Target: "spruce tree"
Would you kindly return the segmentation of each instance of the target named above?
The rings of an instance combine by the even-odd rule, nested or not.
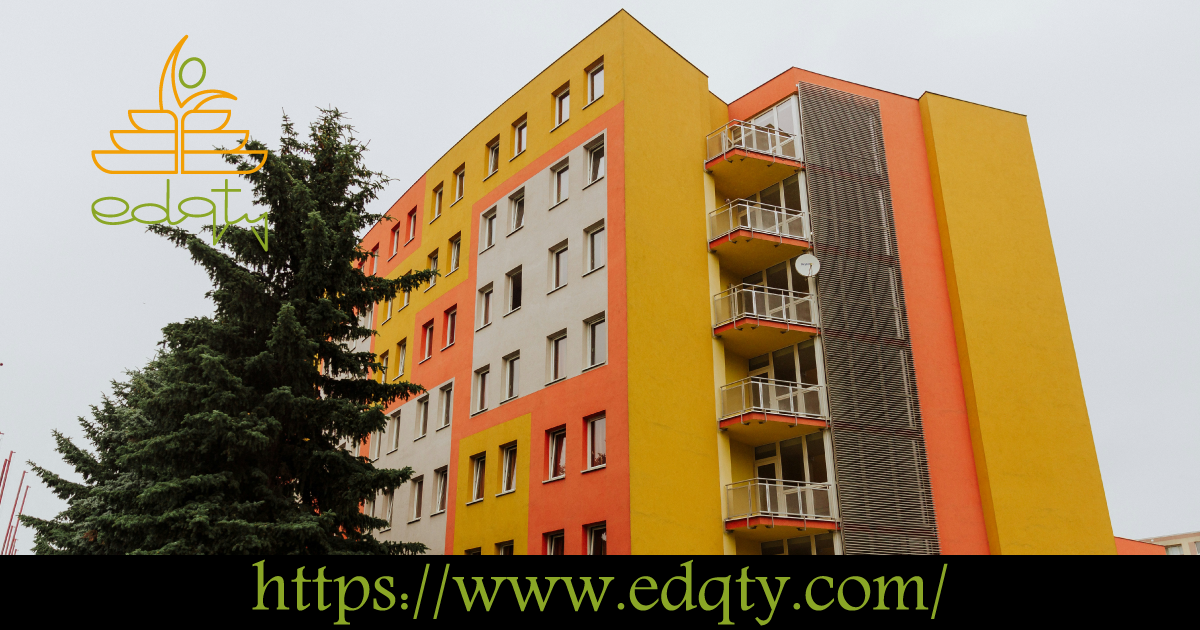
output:
[[[215,314],[165,326],[161,354],[114,389],[83,426],[96,453],[88,453],[56,433],[59,453],[84,476],[84,483],[70,482],[41,467],[34,470],[70,506],[54,520],[24,519],[35,530],[38,553],[147,553],[234,554],[414,553],[426,550],[423,544],[380,542],[369,533],[386,523],[361,512],[362,503],[407,482],[412,469],[378,469],[344,444],[358,444],[385,427],[384,407],[425,390],[414,383],[376,381],[372,375],[380,368],[371,352],[351,352],[351,344],[374,333],[359,325],[358,314],[429,281],[434,272],[419,270],[391,280],[362,273],[371,254],[359,248],[359,233],[384,217],[365,210],[389,179],[364,165],[365,147],[340,111],[323,109],[303,139],[285,115],[279,151],[270,152],[262,169],[245,177],[253,189],[254,203],[269,211],[269,248],[263,248],[264,231],[228,225],[217,244],[163,223],[148,228],[186,250],[211,278]],[[227,157],[242,170],[250,170],[238,157]],[[266,148],[255,140],[247,148]]]

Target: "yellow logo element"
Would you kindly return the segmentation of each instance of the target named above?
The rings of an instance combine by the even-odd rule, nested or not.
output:
[[[113,174],[210,174],[233,175],[254,173],[265,164],[267,150],[246,150],[245,146],[249,139],[249,131],[225,129],[233,113],[228,109],[204,109],[205,104],[216,99],[238,100],[235,95],[222,90],[210,89],[193,92],[181,100],[179,83],[187,90],[196,89],[205,80],[206,68],[200,58],[192,57],[177,65],[179,54],[187,38],[186,34],[174,48],[164,65],[159,84],[158,109],[130,109],[127,114],[134,130],[110,130],[110,138],[116,150],[92,150],[93,163],[103,172]],[[226,155],[259,155],[258,163],[252,170],[238,170],[229,166],[222,158]],[[184,68],[193,63],[199,63],[201,76],[191,85],[183,79]],[[237,143],[234,149],[213,149],[214,143]],[[165,98],[168,73],[171,79],[169,98]],[[188,144],[207,145],[207,149],[189,149]],[[194,105],[187,107],[195,99]]]

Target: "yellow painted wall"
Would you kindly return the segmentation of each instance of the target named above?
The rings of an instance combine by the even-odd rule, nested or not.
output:
[[[706,206],[703,166],[706,134],[725,122],[712,120],[713,110],[719,110],[708,90],[707,77],[624,12],[618,15],[623,31],[626,144],[626,235],[628,270],[630,492],[632,553],[719,554],[724,550],[714,403],[714,354],[711,338],[709,270],[704,212]]]
[[[1115,545],[1027,123],[1024,116],[927,93],[920,101],[975,456],[991,552],[1013,554],[1067,553],[1114,554]]]
[[[465,549],[480,547],[483,555],[493,555],[496,551],[495,544],[511,540],[514,544],[514,555],[528,554],[527,543],[530,472],[530,415],[526,414],[462,439],[459,443],[457,469],[457,475],[454,547],[453,554],[462,554]],[[503,465],[500,446],[517,442],[517,474],[514,492],[496,497],[502,486]],[[481,452],[486,453],[484,500],[470,505],[466,505],[471,499],[473,472],[471,458]]]

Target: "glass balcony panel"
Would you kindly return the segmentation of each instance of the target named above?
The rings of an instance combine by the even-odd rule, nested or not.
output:
[[[740,229],[775,236],[783,236],[800,240],[810,240],[809,220],[805,211],[750,200],[741,199],[731,202],[709,214],[710,241]]]
[[[738,120],[732,120],[721,128],[709,134],[706,140],[708,151],[706,161],[714,159],[733,149],[738,149],[796,160],[798,156],[797,145],[798,135],[774,128],[756,125]]]
[[[817,311],[814,296],[810,293],[805,293],[742,283],[714,296],[713,301],[715,321],[718,326],[734,320],[746,317],[771,320],[806,326],[817,326]]]
[[[802,384],[768,379],[761,377],[750,377],[725,386],[721,389],[722,420],[748,413],[765,413],[788,416],[822,419],[826,418],[823,392],[824,386]]]
[[[762,478],[755,478],[726,485],[726,520],[759,516],[837,520],[832,508],[833,484]]]

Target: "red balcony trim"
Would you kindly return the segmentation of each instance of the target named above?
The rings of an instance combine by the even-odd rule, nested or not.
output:
[[[747,229],[739,229],[713,240],[709,244],[709,249],[714,250],[721,245],[728,243],[735,243],[740,239],[756,239],[783,244],[801,247],[807,249],[812,249],[811,242],[803,240],[776,234],[752,231]]]
[[[794,331],[800,331],[815,335],[819,334],[819,330],[815,327],[763,319],[752,317],[743,317],[719,326],[714,329],[714,335],[719,336],[731,330],[740,330],[747,326],[755,327],[762,326],[778,329],[783,332]]]
[[[794,527],[802,529],[821,529],[833,531],[840,529],[837,522],[830,520],[820,520],[786,517],[754,516],[754,517],[733,519],[725,522],[725,531],[733,531],[760,526],[787,527]]]
[[[804,163],[799,161],[789,159],[768,154],[740,149],[732,149],[708,161],[705,164],[705,170],[711,170],[713,165],[719,161],[727,161],[732,162],[732,157],[752,158],[790,166],[799,169],[804,169]]]
[[[799,424],[823,428],[828,426],[828,422],[822,419],[818,419],[760,412],[748,412],[719,421],[719,428],[724,429],[737,424],[748,424],[752,422],[764,422],[768,421],[789,424]]]

